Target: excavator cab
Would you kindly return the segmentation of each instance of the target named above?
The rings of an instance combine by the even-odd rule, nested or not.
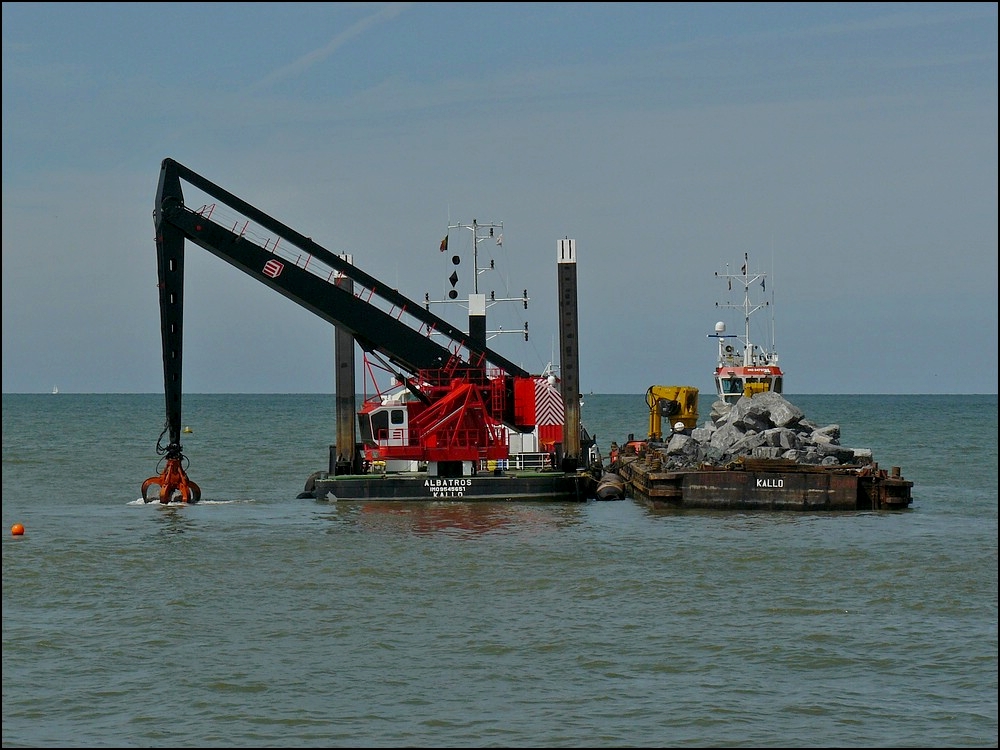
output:
[[[697,427],[699,390],[690,386],[673,386],[653,385],[648,388],[646,395],[646,403],[650,410],[648,439],[658,441],[663,439],[662,420],[666,419],[671,429],[680,422],[685,430]]]

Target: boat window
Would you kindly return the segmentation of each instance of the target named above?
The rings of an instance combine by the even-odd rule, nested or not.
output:
[[[388,414],[387,410],[379,410],[374,412],[370,415],[372,435],[376,441],[386,440],[388,436]]]
[[[401,409],[393,409],[391,412],[391,423],[395,425],[403,424],[405,421],[405,410]]]
[[[743,389],[741,385],[739,380],[735,378],[731,378],[726,380],[725,389],[727,393],[740,393]]]
[[[777,393],[782,393],[782,378],[777,376],[774,380],[773,390]]]
[[[358,414],[358,424],[359,432],[358,436],[361,442],[366,443],[374,443],[374,438],[370,418],[368,415],[364,415]]]

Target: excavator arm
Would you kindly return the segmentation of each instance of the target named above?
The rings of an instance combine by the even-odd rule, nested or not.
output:
[[[169,157],[161,163],[154,213],[166,413],[166,423],[156,450],[167,457],[164,471],[142,483],[143,499],[149,486],[160,485],[160,502],[168,502],[177,497],[188,503],[200,499],[200,488],[186,476],[181,443],[184,271],[185,242],[193,242],[351,335],[363,350],[380,354],[400,370],[413,376],[423,372],[450,373],[484,371],[488,365],[512,377],[529,377],[529,373],[485,346],[482,341],[466,333],[366,273],[342,257],[326,249]],[[193,209],[185,204],[182,183],[190,184],[214,201]],[[165,434],[169,444],[161,446]]]
[[[646,402],[649,409],[649,430],[648,439],[660,442],[663,436],[661,425],[661,418],[667,418],[670,427],[679,422],[687,429],[696,427],[698,419],[698,389],[690,386],[675,386],[653,385],[648,388],[646,395]]]

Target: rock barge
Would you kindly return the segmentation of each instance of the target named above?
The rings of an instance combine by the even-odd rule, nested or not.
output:
[[[734,404],[720,400],[713,403],[711,419],[693,430],[679,430],[660,441],[627,441],[622,450],[612,445],[610,470],[622,477],[626,494],[642,504],[657,507],[752,511],[844,511],[906,509],[911,505],[913,482],[903,479],[899,466],[887,471],[874,462],[871,450],[841,446],[839,425],[817,426],[805,418],[803,412],[774,391],[740,397]]]
[[[743,335],[726,333],[726,324],[719,321],[710,337],[718,340],[718,358],[714,373],[717,400],[712,404],[711,419],[698,428],[697,389],[691,386],[651,386],[646,396],[650,412],[649,433],[645,441],[630,436],[622,448],[612,443],[610,470],[622,478],[625,493],[641,503],[659,507],[735,510],[849,511],[909,508],[913,483],[905,480],[897,466],[886,472],[873,460],[872,451],[841,446],[839,425],[821,427],[806,420],[803,413],[781,396],[785,380],[772,339],[765,347],[751,341],[750,321],[753,314],[769,306],[768,301],[753,300],[751,290],[765,290],[767,273],[751,270],[749,254],[745,254],[738,272],[715,273],[743,300],[716,305],[740,311],[744,326]],[[670,417],[672,430],[661,430],[661,417]]]

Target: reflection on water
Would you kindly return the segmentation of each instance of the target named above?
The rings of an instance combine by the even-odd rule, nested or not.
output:
[[[195,529],[194,521],[184,511],[186,506],[181,503],[162,504],[156,503],[159,511],[156,516],[158,524],[158,534],[162,536],[172,536],[186,533]]]
[[[445,533],[460,537],[473,537],[489,534],[529,534],[580,523],[580,504],[463,503],[454,501],[438,502],[392,502],[338,501],[332,505],[333,512],[320,516],[335,523],[367,531],[424,535]]]

